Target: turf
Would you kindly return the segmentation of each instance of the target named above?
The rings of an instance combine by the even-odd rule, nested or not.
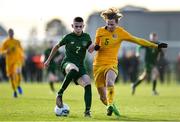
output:
[[[86,118],[83,116],[84,108],[84,104],[83,95],[84,91],[82,87],[73,85],[74,84],[70,85],[64,95],[64,102],[70,106],[70,115],[67,117],[56,117],[54,113],[55,101],[56,94],[51,93],[50,89],[47,83],[43,83],[39,84],[35,83],[22,83],[23,91],[23,95],[19,95],[17,99],[12,97],[12,91],[11,87],[9,83],[0,83],[0,121],[180,121],[180,85],[175,84],[165,85],[158,84],[158,90],[160,94],[159,96],[153,96],[151,93],[151,85],[143,84],[139,86],[136,92],[135,96],[131,96],[130,84],[116,84],[116,98],[115,102],[120,110],[121,114],[121,118],[116,118],[114,115],[110,117],[106,115],[106,108],[100,101],[96,90],[93,84],[93,91],[92,114],[92,118]],[[56,84],[56,90],[61,86],[58,84]]]

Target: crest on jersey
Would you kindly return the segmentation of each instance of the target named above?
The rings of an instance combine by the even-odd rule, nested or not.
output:
[[[76,43],[72,41],[71,44],[72,44]]]
[[[87,45],[87,41],[83,41],[82,43],[83,47],[86,47]]]
[[[112,36],[115,40],[118,36],[117,34],[113,34]]]

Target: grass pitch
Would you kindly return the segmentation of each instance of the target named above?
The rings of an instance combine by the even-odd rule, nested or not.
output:
[[[36,84],[38,83],[23,83],[22,86],[23,90],[23,94],[16,99],[12,97],[12,91],[11,87],[9,83],[0,83],[0,121],[180,121],[180,85],[175,84],[165,85],[158,84],[158,90],[160,94],[159,96],[152,96],[151,89],[152,88],[150,84],[146,84],[144,83],[138,87],[135,96],[131,96],[130,84],[116,84],[115,90],[116,92],[116,98],[115,102],[120,110],[121,114],[121,118],[116,118],[114,114],[112,117],[106,116],[106,107],[100,102],[94,83],[92,87],[93,89],[92,115],[92,118],[85,118],[83,113],[84,111],[84,102],[83,97],[84,91],[82,87],[76,86],[72,83],[66,91],[64,95],[64,102],[70,106],[70,115],[67,117],[56,117],[54,113],[55,99],[56,95],[51,92],[48,83]],[[56,84],[56,89],[60,88],[60,84]]]

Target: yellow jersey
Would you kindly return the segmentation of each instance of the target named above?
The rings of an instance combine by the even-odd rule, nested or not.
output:
[[[0,53],[5,54],[6,60],[6,65],[10,66],[16,62],[23,64],[22,63],[24,62],[24,51],[20,43],[20,41],[13,38],[8,38],[4,40],[1,46],[1,48]]]
[[[157,48],[158,46],[158,45],[146,40],[133,36],[122,28],[122,27],[117,26],[113,32],[108,31],[106,28],[107,27],[101,27],[97,29],[96,34],[95,41],[95,45],[99,45],[100,46],[100,50],[98,50],[95,56],[94,60],[93,65],[117,65],[118,61],[118,52],[122,41],[127,41],[131,42],[144,46],[148,47]]]

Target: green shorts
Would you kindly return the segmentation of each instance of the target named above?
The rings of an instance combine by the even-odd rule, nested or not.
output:
[[[75,64],[79,69],[79,72],[77,77],[75,78],[77,79],[74,79],[75,84],[78,85],[77,80],[82,76],[86,74],[87,74],[86,70],[84,66],[78,66]],[[66,73],[65,70],[67,65],[72,62],[63,62],[61,65],[61,70],[63,73],[65,77]],[[74,63],[73,62],[73,64],[74,64]]]

